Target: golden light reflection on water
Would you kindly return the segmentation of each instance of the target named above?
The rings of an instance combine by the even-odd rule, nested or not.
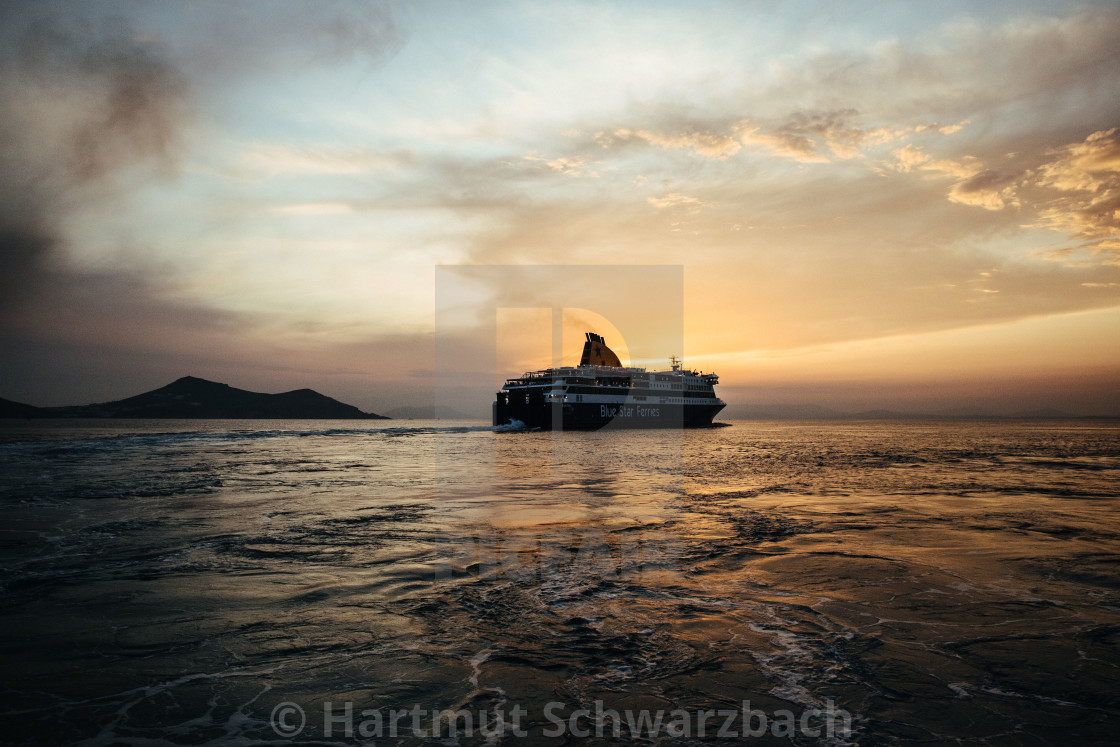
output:
[[[1113,425],[870,423],[743,423],[715,431],[499,435],[475,424],[318,429],[159,434],[10,447],[3,490],[33,496],[7,513],[14,541],[5,549],[5,656],[27,692],[70,698],[62,709],[18,698],[35,723],[60,723],[75,740],[95,725],[109,735],[154,734],[174,722],[196,741],[239,708],[248,715],[238,736],[268,737],[267,712],[279,702],[353,701],[358,708],[419,703],[493,708],[516,702],[536,715],[526,744],[547,743],[541,712],[548,702],[658,708],[719,708],[745,700],[768,712],[834,701],[855,715],[858,743],[917,738],[936,741],[1022,733],[1043,741],[1072,733],[1089,742],[1109,732],[1120,613],[1117,428]],[[96,661],[95,675],[59,678]],[[49,482],[37,471],[45,460],[53,465]]]

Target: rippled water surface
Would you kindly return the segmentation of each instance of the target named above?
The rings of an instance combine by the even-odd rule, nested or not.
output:
[[[419,708],[481,711],[492,729],[436,739],[405,729],[377,744],[566,744],[629,741],[628,724],[615,740],[594,709],[697,712],[749,707],[765,714],[835,708],[851,716],[851,730],[816,736],[768,731],[750,742],[794,744],[1106,744],[1120,731],[1120,428],[1116,421],[956,422],[735,422],[728,427],[682,432],[496,433],[477,422],[56,421],[0,424],[2,703],[5,743],[181,744],[360,743],[360,711]],[[690,723],[688,734],[642,734],[641,743],[743,743]],[[524,738],[493,728],[517,707]],[[567,715],[582,708],[592,712],[558,730],[545,713]],[[355,719],[348,737],[336,717],[347,702]]]

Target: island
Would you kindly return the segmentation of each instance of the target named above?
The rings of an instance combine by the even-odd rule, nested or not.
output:
[[[191,376],[185,376],[161,388],[121,400],[87,405],[52,407],[37,407],[0,398],[0,418],[158,418],[181,419],[390,419],[384,416],[364,411],[307,388],[276,394],[253,392]]]

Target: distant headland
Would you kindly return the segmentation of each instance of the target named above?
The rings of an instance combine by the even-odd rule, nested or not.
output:
[[[158,389],[117,401],[86,405],[54,407],[37,407],[0,398],[0,418],[134,418],[201,419],[390,419],[385,416],[369,413],[309,389],[302,389],[276,394],[259,393],[235,388],[228,385],[190,376],[186,376]]]

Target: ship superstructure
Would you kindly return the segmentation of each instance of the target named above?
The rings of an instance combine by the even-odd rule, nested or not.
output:
[[[594,430],[609,425],[613,427],[694,427],[711,425],[713,418],[726,404],[713,392],[719,376],[683,368],[676,358],[671,358],[671,370],[650,372],[643,368],[622,366],[618,357],[606,344],[603,336],[588,332],[579,365],[551,368],[530,372],[506,381],[493,404],[493,425],[498,426],[519,423],[530,429],[553,430]]]

